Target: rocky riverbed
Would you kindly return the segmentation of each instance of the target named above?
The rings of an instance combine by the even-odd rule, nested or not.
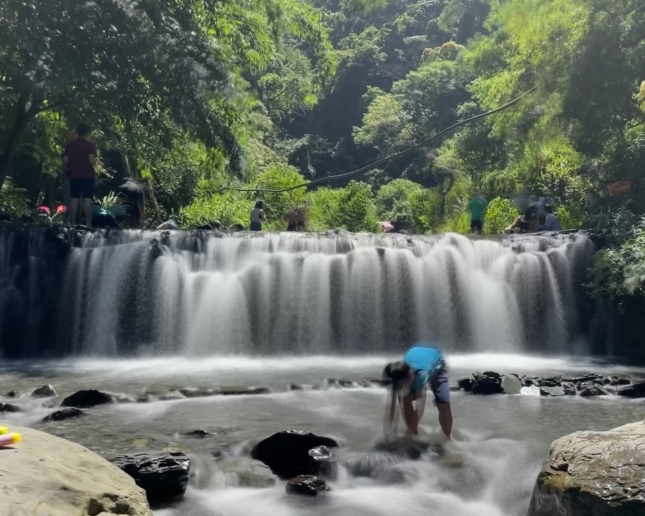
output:
[[[598,375],[591,380],[618,390],[625,387],[604,382],[613,376],[626,375],[634,386],[644,375],[639,369],[575,360],[521,358],[480,356],[450,358],[456,438],[441,451],[431,446],[413,455],[375,448],[379,443],[386,392],[379,382],[380,370],[389,358],[250,359],[168,360],[23,364],[6,364],[0,377],[0,402],[15,405],[21,411],[0,413],[2,423],[23,424],[42,429],[86,446],[111,460],[120,455],[185,453],[190,462],[189,485],[184,497],[154,511],[156,516],[232,516],[254,514],[273,516],[326,516],[330,514],[373,516],[395,513],[402,504],[422,512],[433,506],[438,514],[510,516],[525,516],[537,477],[553,440],[578,430],[607,430],[645,417],[645,401],[612,394],[591,397],[542,395],[548,381],[565,382],[592,372]],[[311,431],[339,444],[317,452],[321,458],[332,457],[336,471],[333,476],[309,470],[292,471],[302,477],[287,490],[290,474],[281,478],[252,456],[255,444],[278,432],[288,430]],[[455,389],[460,378],[473,378],[498,371],[501,386],[505,376],[515,376],[525,394],[482,396]],[[79,408],[60,405],[76,392],[93,389],[105,395],[90,394],[99,403]],[[439,444],[435,412],[429,405],[423,428],[425,439]],[[73,411],[70,418],[53,415],[62,411]],[[296,497],[297,490],[318,495]]]

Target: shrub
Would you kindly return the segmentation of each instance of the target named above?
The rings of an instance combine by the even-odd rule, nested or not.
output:
[[[484,233],[489,234],[500,234],[520,215],[520,211],[514,203],[509,199],[499,197],[492,200],[489,204],[487,208],[484,220]]]

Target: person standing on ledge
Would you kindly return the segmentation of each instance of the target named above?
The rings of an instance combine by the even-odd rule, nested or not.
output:
[[[70,179],[69,188],[70,186],[71,207],[69,216],[71,225],[75,225],[81,199],[86,225],[92,226],[92,201],[95,191],[95,167],[97,159],[97,148],[91,140],[91,128],[85,124],[79,124],[77,131],[78,138],[67,144],[63,157],[66,173]]]
[[[453,420],[450,406],[448,372],[441,352],[426,343],[418,343],[407,351],[404,355],[402,361],[388,364],[383,371],[383,380],[387,382],[391,381],[392,393],[386,410],[384,431],[386,440],[390,437],[392,432],[392,426],[396,412],[396,404],[397,398],[402,406],[404,419],[407,427],[406,437],[418,436],[419,425],[424,413],[428,387],[432,389],[439,415],[439,424],[444,434],[450,439],[452,430]]]
[[[487,205],[486,201],[481,193],[479,193],[469,202],[469,210],[471,214],[471,232],[474,233],[482,234],[483,230],[483,225],[484,213]]]
[[[262,231],[262,222],[266,220],[266,216],[263,209],[264,205],[263,201],[257,201],[254,208],[251,212],[250,217],[250,231]]]

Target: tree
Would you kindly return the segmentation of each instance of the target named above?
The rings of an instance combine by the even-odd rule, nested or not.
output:
[[[310,8],[295,0],[252,0],[244,6],[232,1],[204,0],[163,0],[79,2],[64,0],[6,0],[0,8],[0,115],[3,127],[9,128],[1,135],[0,185],[4,182],[12,159],[21,137],[35,118],[46,111],[62,111],[71,122],[85,119],[103,127],[106,134],[127,131],[135,122],[160,133],[167,128],[168,119],[207,146],[220,149],[229,157],[231,170],[239,172],[243,166],[240,147],[233,128],[239,121],[235,108],[239,100],[229,94],[235,69],[242,64],[259,69],[268,63],[281,35],[291,32],[305,40],[322,60],[326,60],[327,43],[324,31]]]

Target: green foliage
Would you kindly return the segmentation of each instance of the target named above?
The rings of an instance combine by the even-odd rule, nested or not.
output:
[[[265,205],[264,209],[267,219],[265,225],[267,229],[284,229],[285,226],[284,219],[285,214],[295,208],[304,204],[306,193],[306,188],[299,188],[284,192],[279,193],[265,192],[258,192],[253,194],[256,200],[263,200]],[[253,184],[253,188],[273,190],[278,190],[288,188],[306,183],[305,179],[295,168],[287,166],[282,167],[276,166],[258,175]]]
[[[224,227],[230,227],[236,224],[240,224],[248,229],[249,223],[250,212],[254,204],[252,200],[245,196],[236,192],[229,192],[222,194],[216,194],[209,197],[199,198],[192,203],[181,210],[179,218],[179,221],[183,228],[190,229],[210,222],[214,220],[219,220]]]
[[[424,189],[421,185],[405,179],[397,179],[379,188],[375,203],[379,219],[392,222],[397,229],[404,229],[419,234],[425,233],[438,225],[440,218],[441,199],[438,193],[432,190]]]
[[[508,199],[499,197],[492,200],[488,205],[484,221],[483,233],[488,234],[502,234],[505,228],[511,225],[514,220],[520,215],[520,211],[517,207],[514,202]]]
[[[33,210],[30,205],[26,190],[15,186],[11,178],[7,178],[0,192],[0,213],[7,215],[14,220],[20,220],[21,217],[29,217],[33,216]]]
[[[359,182],[351,181],[347,187],[338,189],[320,188],[308,194],[307,203],[308,224],[313,231],[321,231],[329,229],[343,229],[355,232],[378,232],[378,221],[372,193],[369,185]]]

